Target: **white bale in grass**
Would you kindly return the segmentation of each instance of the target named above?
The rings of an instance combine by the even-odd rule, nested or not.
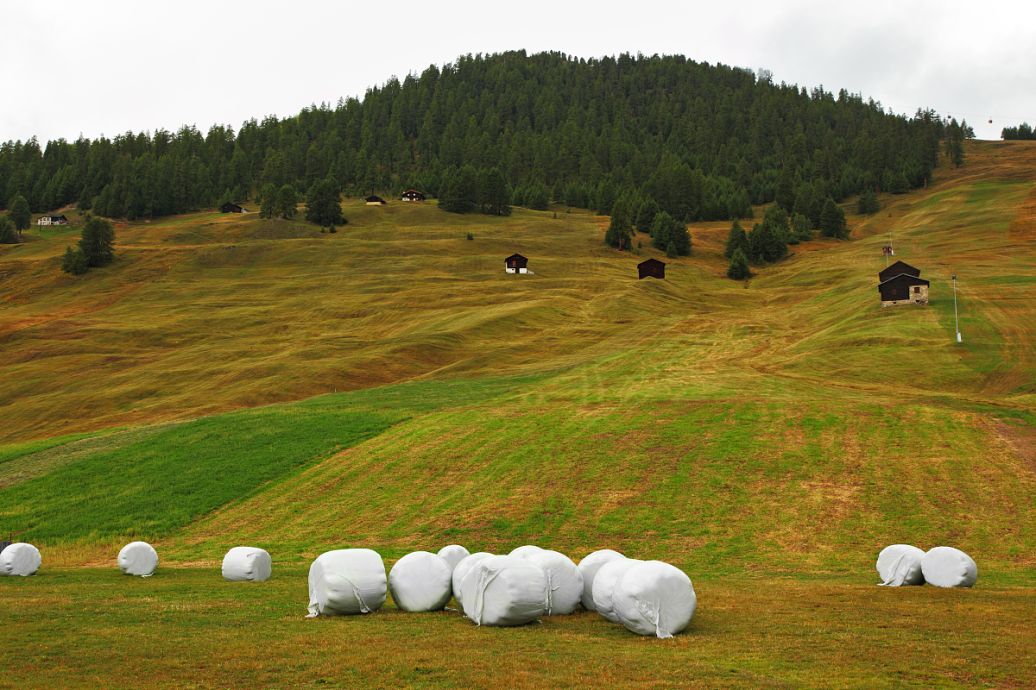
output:
[[[621,622],[614,610],[614,591],[617,584],[626,571],[642,561],[635,559],[624,558],[612,560],[605,564],[598,570],[594,579],[592,593],[595,610],[609,621],[616,623]]]
[[[31,544],[18,542],[10,544],[0,552],[0,576],[30,576],[36,574],[41,564],[42,560],[39,550]]]
[[[512,550],[508,555],[519,558],[524,558],[531,554],[544,550],[540,547],[535,545],[523,545]]]
[[[410,612],[422,612],[442,610],[452,595],[452,568],[447,560],[438,555],[423,550],[406,554],[393,565],[388,578],[389,589],[398,608]]]
[[[565,615],[573,613],[580,602],[583,591],[583,577],[575,563],[565,555],[553,550],[541,550],[530,554],[524,559],[541,567],[547,576],[547,586],[545,604],[545,615]]]
[[[977,579],[978,572],[976,563],[969,555],[955,548],[943,546],[939,546],[931,549],[925,553],[921,561],[921,567],[925,581],[933,585],[941,587],[970,587],[974,585]]]
[[[453,570],[452,577],[452,587],[453,595],[459,605],[463,606],[461,582],[462,584],[463,579],[478,562],[493,555],[487,552],[477,552],[470,555],[458,563]]]
[[[136,541],[123,546],[118,556],[118,565],[123,574],[142,577],[150,577],[157,568],[159,561],[157,551],[149,544],[142,541]]]
[[[922,571],[921,562],[925,552],[915,546],[903,544],[894,544],[884,548],[879,554],[876,564],[876,569],[882,581],[880,584],[884,586],[923,585],[925,581]]]
[[[534,622],[544,614],[547,588],[547,576],[541,567],[527,560],[508,556],[492,556],[479,561],[468,571],[461,583],[464,614],[478,625],[497,626],[515,626]]]
[[[460,561],[469,556],[470,552],[463,546],[455,544],[451,544],[440,549],[436,554],[446,560],[452,571]]]
[[[641,635],[653,635],[662,639],[669,638],[685,629],[693,616],[696,606],[696,596],[690,579],[684,572],[672,565],[659,561],[645,561],[628,568],[616,585],[613,596],[614,610],[620,621],[627,629]]]
[[[323,553],[313,562],[309,571],[309,617],[324,615],[349,615],[370,613],[379,609],[385,602],[387,591],[387,580],[383,560],[377,552],[369,549],[356,548],[336,550]]]
[[[222,563],[222,576],[229,581],[265,581],[270,578],[272,571],[272,560],[268,552],[261,548],[240,546],[231,548],[226,554]]]
[[[606,563],[620,559],[625,559],[625,555],[610,549],[602,549],[589,554],[580,561],[578,566],[583,578],[583,592],[581,596],[581,603],[586,610],[592,611],[596,610],[593,599],[593,583],[597,573]]]

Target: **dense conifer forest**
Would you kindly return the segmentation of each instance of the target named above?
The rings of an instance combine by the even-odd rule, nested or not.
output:
[[[326,179],[346,194],[393,193],[410,186],[439,197],[461,170],[473,170],[496,183],[498,170],[517,203],[545,207],[546,199],[607,212],[626,190],[649,197],[678,220],[721,219],[751,216],[751,205],[793,197],[840,200],[864,190],[900,191],[924,185],[930,177],[949,125],[929,109],[909,117],[894,115],[858,95],[775,83],[746,69],[698,63],[681,56],[624,56],[587,60],[556,53],[527,55],[524,51],[464,58],[369,90],[363,98],[306,108],[293,117],[245,121],[238,130],[220,124],[203,133],[193,127],[71,141],[9,141],[0,146],[0,209],[21,194],[36,213],[74,202],[103,216],[137,218],[172,214],[215,205],[220,199],[254,199],[262,190],[290,185],[304,193]]]

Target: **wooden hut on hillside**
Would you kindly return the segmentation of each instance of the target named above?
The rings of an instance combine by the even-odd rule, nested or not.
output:
[[[43,215],[38,218],[37,224],[39,226],[67,225],[69,221],[65,215]]]
[[[878,273],[879,279],[878,289],[880,296],[882,307],[910,304],[928,304],[930,282],[920,277],[921,270],[902,261],[897,261]]]
[[[240,205],[232,202],[225,202],[220,208],[221,213],[243,213],[247,210]]]
[[[505,259],[505,272],[515,274],[523,274],[528,273],[527,264],[528,266],[528,259],[522,255],[515,253]]]
[[[365,198],[366,205],[384,205],[387,203],[384,199],[379,196],[373,194]]]
[[[411,202],[423,202],[426,198],[425,194],[415,189],[407,189],[402,193],[401,198],[402,201]]]
[[[638,271],[639,279],[643,279],[649,277],[660,279],[665,279],[665,263],[655,258],[650,258],[638,264]]]

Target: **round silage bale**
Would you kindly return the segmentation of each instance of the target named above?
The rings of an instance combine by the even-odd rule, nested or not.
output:
[[[626,571],[642,561],[635,559],[623,559],[615,559],[605,564],[597,571],[593,584],[592,593],[595,610],[606,619],[615,623],[621,622],[614,610],[614,593],[615,587]]]
[[[464,577],[461,584],[464,614],[478,625],[495,626],[515,626],[533,622],[544,614],[547,586],[547,574],[536,564],[524,559],[507,556],[491,556],[476,563]]]
[[[156,550],[148,543],[141,541],[135,541],[123,546],[118,556],[118,565],[123,574],[142,577],[150,577],[157,568],[159,560]]]
[[[350,615],[370,613],[379,609],[385,602],[387,591],[387,581],[383,559],[377,552],[369,549],[356,548],[330,551],[320,555],[311,565],[308,578],[310,600],[307,617],[326,615]]]
[[[508,555],[513,557],[524,558],[531,554],[544,550],[540,547],[535,545],[523,545],[512,550]]]
[[[885,547],[879,554],[875,566],[884,586],[923,585],[925,581],[922,571],[921,562],[925,552],[918,548],[911,545],[901,544],[895,544]]]
[[[641,635],[653,635],[662,639],[669,638],[685,629],[689,623],[696,608],[696,596],[690,578],[681,570],[667,563],[659,561],[646,561],[633,566],[626,571],[616,585],[613,596],[614,610],[620,621],[627,629]]]
[[[408,554],[399,559],[393,566],[388,577],[389,588],[396,605],[402,610],[410,612],[422,612],[442,610],[452,594],[452,568],[446,559],[438,555],[425,551],[416,551]]]
[[[10,544],[0,552],[0,576],[30,576],[35,574],[41,566],[42,559],[39,550],[32,544],[20,542]]]
[[[972,587],[977,580],[978,571],[976,562],[967,554],[953,547],[939,546],[931,549],[925,553],[921,561],[921,567],[925,581],[933,585],[941,587]]]
[[[469,556],[470,552],[463,546],[455,544],[451,544],[440,549],[436,554],[446,560],[452,571],[460,561]]]
[[[472,554],[460,561],[454,569],[451,578],[453,595],[459,605],[463,606],[462,580],[478,562],[493,555],[487,552],[477,552]]]
[[[222,564],[222,576],[229,581],[252,581],[259,582],[268,580],[272,572],[272,560],[269,553],[262,548],[241,546],[231,548],[224,557]]]
[[[589,554],[579,562],[578,567],[583,577],[583,592],[581,596],[581,602],[584,608],[591,611],[596,610],[593,600],[593,583],[597,573],[605,564],[614,560],[625,559],[625,555],[610,549],[602,549]]]
[[[547,576],[547,584],[545,604],[545,615],[564,615],[571,614],[579,604],[583,591],[583,578],[579,569],[571,559],[557,551],[549,550],[541,550],[527,555],[525,560],[540,566]]]

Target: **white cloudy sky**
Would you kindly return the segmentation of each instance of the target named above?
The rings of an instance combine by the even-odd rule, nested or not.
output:
[[[529,51],[555,50],[586,57],[625,52],[684,54],[696,60],[772,70],[777,81],[860,92],[902,113],[924,105],[969,121],[980,138],[997,138],[1002,125],[1036,121],[1036,2],[866,1],[843,7],[834,2],[781,1],[671,2],[636,0],[568,3],[527,0],[494,6],[493,2],[381,2],[130,0],[0,0],[0,140],[87,136],[192,124],[204,129],[216,122],[236,126],[249,117],[292,114],[308,104],[362,94],[367,86],[466,54],[524,48]]]

